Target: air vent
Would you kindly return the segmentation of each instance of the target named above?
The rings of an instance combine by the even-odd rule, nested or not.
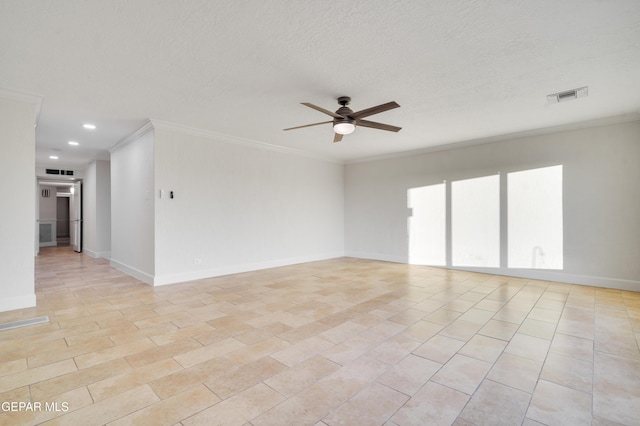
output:
[[[557,103],[572,100],[579,98],[586,97],[588,94],[588,87],[587,86],[579,88],[553,94],[547,95],[547,99],[549,103]]]
[[[41,324],[50,322],[49,316],[42,316],[44,317],[39,317],[31,319],[21,320],[16,321],[2,324],[0,324],[0,331],[8,330],[27,326],[32,325]]]
[[[559,102],[568,100],[577,99],[577,92],[575,91],[568,91],[570,92],[565,92],[557,94],[557,98]]]
[[[55,175],[61,175],[70,176],[74,176],[74,171],[72,170],[68,170],[50,169],[46,169],[46,174]]]

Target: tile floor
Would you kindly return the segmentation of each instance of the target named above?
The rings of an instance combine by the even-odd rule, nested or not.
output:
[[[348,258],[323,261],[152,288],[110,267],[107,261],[76,254],[66,247],[43,249],[36,261],[37,308],[0,313],[0,323],[48,315],[51,323],[0,332],[0,425],[40,424],[269,425],[567,425],[640,425],[640,293],[528,280]],[[33,410],[11,411],[10,402],[31,402]]]

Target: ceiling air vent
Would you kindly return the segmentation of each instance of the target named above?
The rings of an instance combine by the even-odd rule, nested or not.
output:
[[[579,98],[586,97],[588,94],[588,86],[552,94],[546,96],[549,103],[557,103],[572,100]]]
[[[47,169],[45,170],[46,174],[55,175],[59,175],[72,176],[74,175],[74,171],[72,170],[67,170],[51,169]]]

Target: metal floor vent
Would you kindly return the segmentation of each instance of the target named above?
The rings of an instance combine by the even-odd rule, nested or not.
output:
[[[49,316],[44,316],[30,319],[16,321],[3,324],[0,324],[0,331],[8,330],[27,326],[46,323],[50,322]]]

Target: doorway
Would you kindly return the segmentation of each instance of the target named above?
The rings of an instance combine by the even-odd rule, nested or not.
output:
[[[38,180],[38,201],[37,205],[38,223],[38,233],[39,247],[56,246],[68,246],[77,252],[82,252],[82,238],[83,234],[82,217],[82,181],[69,181],[65,182],[49,180]]]
[[[70,206],[69,197],[59,195],[57,196],[56,235],[56,240],[57,246],[70,246]]]

